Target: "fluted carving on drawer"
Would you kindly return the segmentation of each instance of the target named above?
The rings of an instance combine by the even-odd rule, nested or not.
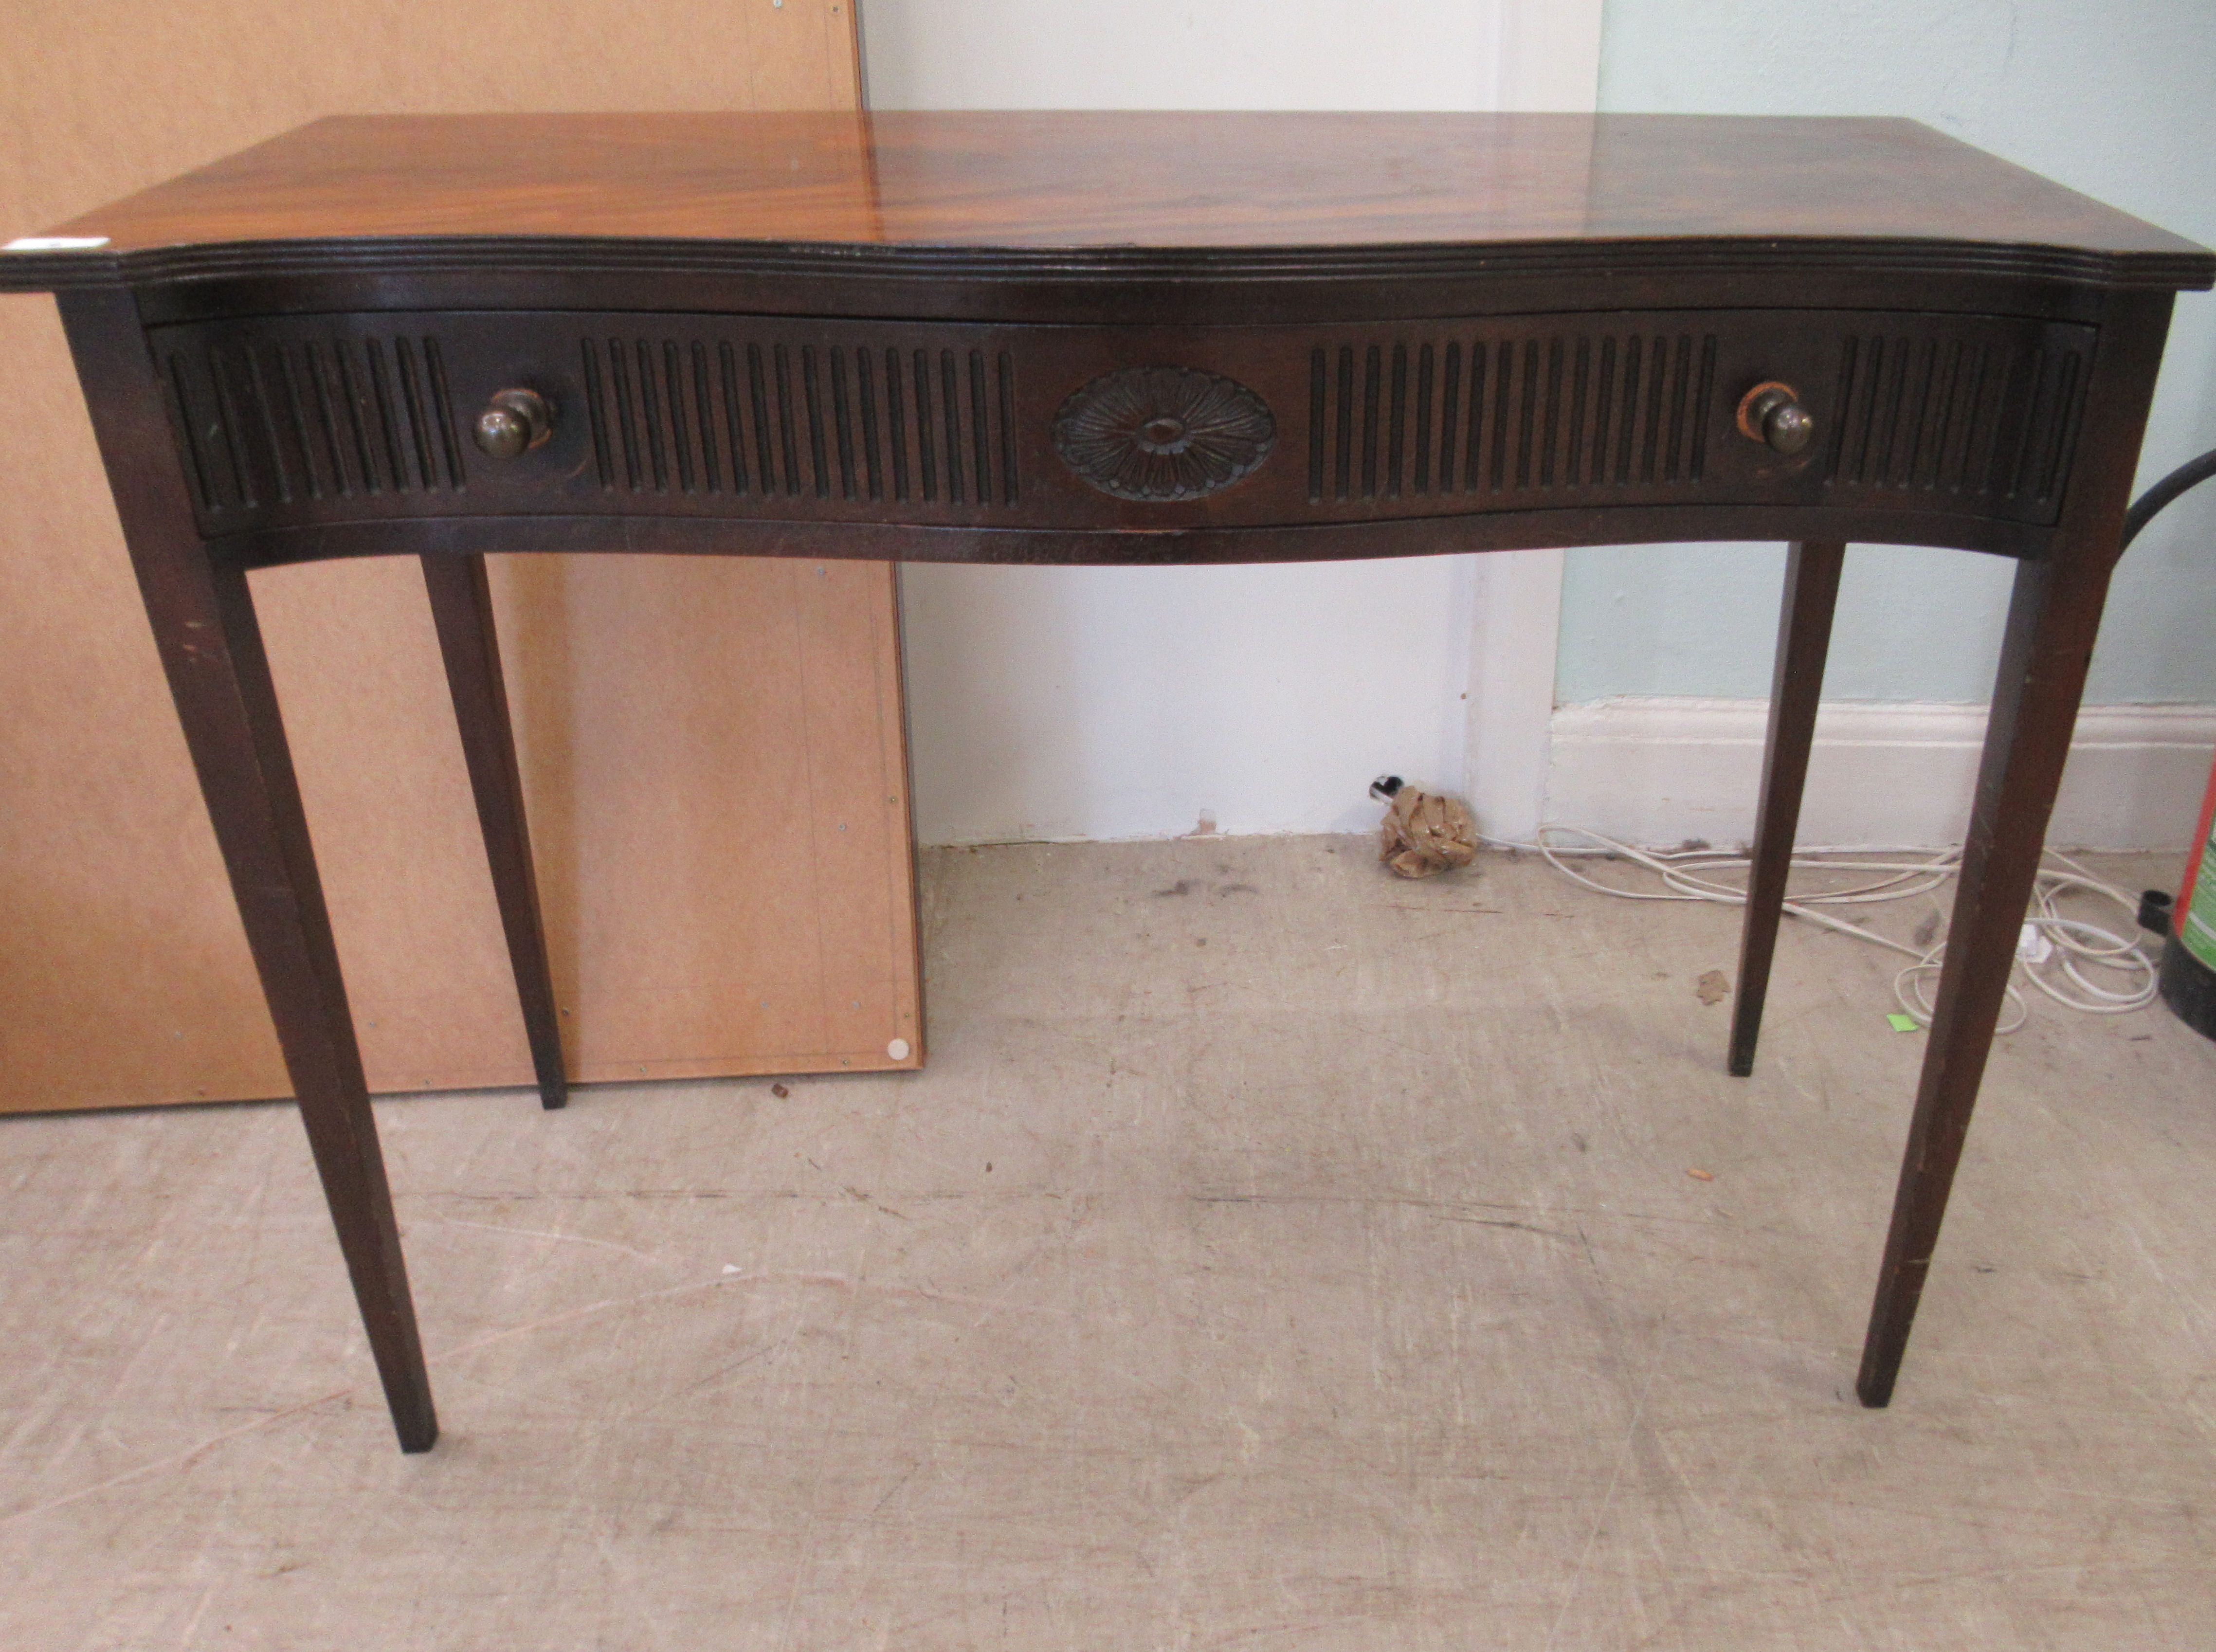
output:
[[[685,313],[471,311],[246,317],[156,328],[148,337],[169,384],[201,527],[212,536],[434,516],[675,517],[986,530],[1109,531],[1311,525],[1604,509],[1834,507],[1908,517],[1917,532],[1942,515],[2034,526],[2053,521],[2065,491],[2097,331],[2080,323],[1937,312],[1693,310],[1156,330]],[[1738,429],[1736,409],[1763,385],[1788,387],[1813,434],[1788,452]],[[525,391],[545,411],[540,438],[496,460],[471,439],[481,411]]]
[[[1839,410],[1826,455],[1825,480],[1830,487],[1984,499],[2034,519],[2048,516],[2065,483],[2090,347],[2052,336],[2036,343],[1932,333],[1851,336],[1843,342],[1834,404]]]
[[[882,501],[1013,505],[1019,498],[1013,363],[1006,352],[754,339],[616,337],[583,339],[581,361],[598,484],[606,491],[758,496],[768,501]]]
[[[1315,348],[1310,355],[1309,502],[1490,494],[1525,495],[1574,488],[1585,492],[1702,480],[1707,465],[1707,420],[1717,354],[1714,334],[1631,332],[1407,339]]]
[[[466,476],[440,344],[434,336],[219,342],[167,352],[163,364],[188,475],[200,509],[211,517],[239,516],[299,502],[461,490]]]

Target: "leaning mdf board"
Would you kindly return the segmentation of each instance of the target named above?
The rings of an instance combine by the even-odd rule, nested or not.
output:
[[[893,574],[883,566],[810,560],[494,558],[493,582],[570,1069],[582,1080],[914,1066],[922,1050]],[[289,1088],[145,622],[50,299],[0,299],[0,1112],[280,1096]],[[0,235],[24,233],[331,111],[855,108],[859,101],[853,6],[816,0],[674,0],[645,14],[619,0],[480,4],[207,0],[187,8],[15,0],[0,67]],[[372,1086],[382,1090],[528,1083],[528,1057],[417,565],[398,559],[272,570],[254,576]]]

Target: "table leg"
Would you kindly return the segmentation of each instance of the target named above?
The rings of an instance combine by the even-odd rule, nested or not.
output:
[[[542,1105],[551,1110],[566,1106],[567,1080],[560,1036],[559,1013],[545,946],[523,798],[483,558],[478,554],[425,554],[421,560],[510,957]]]
[[[439,1433],[388,1185],[333,936],[245,571],[215,562],[198,534],[134,304],[127,293],[94,291],[64,295],[62,310],[148,616],[228,873],[403,1450],[428,1451]]]
[[[1731,1075],[1751,1075],[1786,892],[1845,548],[1842,542],[1795,543],[1789,551],[1774,673],[1757,824],[1753,843],[1727,1065]]]
[[[228,870],[403,1450],[425,1451],[436,1440],[437,1425],[382,1156],[337,956],[245,573],[202,564],[203,577],[142,587],[157,635],[191,637],[188,685],[172,666],[171,685]]]
[[[2041,857],[2045,832],[2070,746],[2078,706],[2109,576],[2108,558],[2067,557],[2019,564],[1994,699],[1947,940],[1947,952],[1856,1388],[1865,1405],[1882,1408],[1891,1397],[1959,1162]]]

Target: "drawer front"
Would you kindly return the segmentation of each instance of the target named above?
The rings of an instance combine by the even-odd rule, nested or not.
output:
[[[1868,311],[1619,311],[1351,326],[1162,329],[999,326],[694,315],[402,312],[193,324],[150,332],[206,533],[382,518],[465,515],[661,515],[1067,529],[1336,523],[1505,510],[1681,504],[1847,505],[2050,523],[2059,510],[2096,334],[2084,326],[2017,318]],[[552,412],[548,438],[514,459],[489,457],[471,435],[491,397],[514,388],[537,391]],[[1741,398],[1767,382],[1788,384],[1814,419],[1813,441],[1789,457],[1741,433]]]

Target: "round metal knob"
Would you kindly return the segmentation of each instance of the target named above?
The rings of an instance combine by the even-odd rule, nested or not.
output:
[[[512,459],[548,441],[552,432],[553,410],[545,397],[529,389],[505,389],[494,394],[474,423],[473,436],[477,446],[488,456],[499,460]]]
[[[1770,381],[1755,386],[1741,399],[1737,414],[1737,428],[1750,439],[1765,443],[1777,453],[1789,457],[1805,451],[1814,435],[1814,418],[1799,402],[1794,387],[1779,381]]]

